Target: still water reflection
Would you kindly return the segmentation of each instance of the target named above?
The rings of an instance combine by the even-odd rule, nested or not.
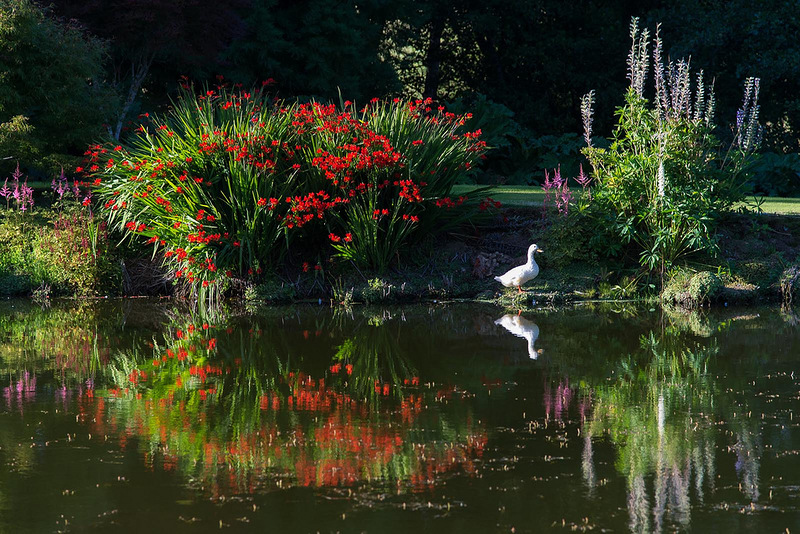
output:
[[[0,531],[141,531],[266,530],[307,532],[348,531],[615,531],[620,532],[727,531],[800,532],[800,435],[792,412],[800,406],[799,332],[792,314],[767,309],[713,316],[594,307],[508,316],[492,307],[461,305],[383,309],[279,308],[253,314],[203,317],[153,302],[61,304],[43,310],[18,301],[0,303]]]

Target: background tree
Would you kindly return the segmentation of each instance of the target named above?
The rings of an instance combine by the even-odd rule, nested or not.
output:
[[[739,91],[745,79],[750,76],[760,77],[762,83],[761,116],[765,129],[764,144],[771,150],[784,153],[797,151],[800,125],[800,43],[796,37],[800,32],[800,4],[793,0],[764,0],[757,2],[747,2],[743,0],[708,0],[701,2],[685,0],[673,0],[666,5],[650,13],[648,18],[653,22],[661,21],[665,42],[673,43],[669,50],[672,57],[690,57],[694,66],[715,77],[720,117],[729,122],[736,117],[736,109],[742,104]]]
[[[4,170],[19,161],[25,166],[37,167],[48,170],[72,162],[67,154],[83,151],[86,142],[100,134],[104,116],[113,104],[113,94],[102,85],[102,61],[105,49],[101,41],[71,25],[62,23],[50,17],[50,13],[28,0],[0,0],[0,160],[5,161]]]
[[[226,63],[225,70],[231,78],[246,84],[256,84],[271,78],[280,92],[288,96],[303,95],[337,99],[340,91],[344,99],[362,101],[399,91],[400,87],[392,68],[380,59],[378,53],[383,30],[387,2],[380,0],[330,2],[326,0],[252,0],[241,12],[246,30],[234,40],[223,56]]]
[[[107,131],[112,138],[119,139],[127,120],[137,109],[137,99],[145,92],[150,96],[148,105],[164,103],[166,95],[175,90],[180,75],[191,75],[197,78],[209,77],[219,72],[219,56],[233,37],[243,30],[238,9],[246,4],[245,0],[183,0],[179,2],[160,0],[54,0],[56,13],[77,22],[93,34],[109,42],[109,56],[107,81],[120,95],[119,106],[108,120]]]

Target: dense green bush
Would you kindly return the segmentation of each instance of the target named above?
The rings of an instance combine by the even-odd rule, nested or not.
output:
[[[661,43],[657,33],[653,54],[655,94],[653,107],[644,96],[645,77],[649,66],[649,35],[647,30],[640,32],[634,18],[631,29],[633,44],[628,60],[631,85],[627,92],[624,105],[617,110],[618,121],[609,148],[596,148],[590,143],[592,92],[584,98],[583,109],[588,147],[584,152],[591,163],[593,180],[590,205],[586,212],[597,221],[599,231],[593,241],[597,249],[608,255],[629,251],[638,255],[639,263],[648,271],[669,269],[675,262],[698,250],[715,250],[714,229],[716,217],[744,198],[750,156],[759,142],[760,128],[758,124],[758,79],[749,79],[746,86],[744,103],[739,112],[733,144],[724,148],[714,133],[713,115],[715,102],[713,92],[704,87],[702,72],[697,76],[694,91],[688,62],[680,61],[663,65],[661,57]]]
[[[750,182],[754,192],[770,196],[788,196],[800,194],[800,153],[787,153],[767,152],[759,155],[752,165]]]
[[[0,295],[31,294],[38,286],[55,295],[89,295],[119,293],[121,284],[119,267],[110,251],[104,223],[94,218],[88,210],[71,209],[63,211],[38,209],[30,213],[7,210],[0,210]]]
[[[216,287],[220,278],[257,276],[290,253],[307,265],[320,264],[332,255],[378,271],[384,271],[404,248],[488,205],[472,202],[482,191],[454,199],[449,197],[453,185],[470,169],[485,148],[477,133],[463,130],[464,118],[431,107],[431,101],[373,101],[359,111],[348,101],[341,108],[317,103],[299,104],[276,102],[261,92],[234,92],[222,88],[196,95],[186,90],[169,113],[153,119],[151,128],[141,128],[128,145],[91,147],[85,169],[93,180],[113,228],[142,237],[173,267],[174,275],[202,288]]]
[[[105,50],[104,44],[74,27],[51,18],[50,13],[29,0],[0,0],[0,108],[0,160],[8,156],[21,161],[24,166],[42,166],[51,171],[58,170],[58,165],[73,161],[66,154],[71,152],[79,154],[85,144],[101,134],[103,121],[114,103],[114,94],[100,83]]]
[[[718,276],[713,273],[706,271],[694,273],[690,271],[679,269],[672,273],[662,292],[662,298],[665,302],[677,304],[684,307],[693,308],[708,303],[718,296],[723,287],[723,283]]]

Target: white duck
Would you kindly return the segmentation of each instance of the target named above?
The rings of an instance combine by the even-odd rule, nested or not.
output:
[[[536,324],[518,315],[507,314],[495,321],[495,324],[503,327],[515,336],[521,337],[527,340],[527,345],[529,357],[534,360],[537,359],[540,352],[535,349],[534,345],[539,335],[539,329]]]
[[[537,276],[539,272],[539,267],[534,258],[534,254],[538,252],[544,252],[535,244],[531,244],[528,250],[528,260],[526,264],[519,266],[513,268],[501,276],[496,276],[494,279],[506,287],[517,287],[522,294],[521,285],[531,280]]]

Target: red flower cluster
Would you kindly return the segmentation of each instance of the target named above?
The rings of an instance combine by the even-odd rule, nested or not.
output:
[[[354,226],[358,211],[367,206],[373,217],[359,224],[406,225],[420,222],[420,216],[436,216],[425,204],[452,210],[467,199],[431,198],[424,179],[454,182],[450,177],[469,165],[468,152],[483,152],[486,144],[478,140],[480,130],[461,134],[458,130],[467,118],[434,107],[430,99],[405,103],[373,101],[359,112],[350,104],[340,111],[333,105],[310,103],[282,107],[251,93],[235,92],[222,87],[186,100],[186,113],[197,113],[197,130],[186,136],[170,120],[156,119],[138,132],[151,148],[95,145],[85,152],[86,161],[79,170],[91,174],[108,211],[122,210],[143,220],[129,221],[124,229],[144,236],[148,243],[165,248],[164,257],[175,266],[175,276],[207,287],[217,279],[217,261],[225,261],[220,271],[227,276],[256,271],[255,266],[269,260],[279,233],[286,233],[287,242],[325,231],[339,253],[351,250],[365,228]],[[455,144],[459,158],[437,166],[417,164],[439,147],[437,139]],[[405,138],[380,130],[381,121],[370,122],[380,113],[391,114],[409,124],[414,132]],[[250,180],[246,188],[232,189],[229,182],[238,174]],[[243,191],[252,191],[256,211],[250,214]],[[273,233],[256,247],[250,240],[266,231]],[[315,221],[323,223],[298,231]],[[123,192],[124,202],[113,198]],[[230,255],[229,247],[239,250]]]

